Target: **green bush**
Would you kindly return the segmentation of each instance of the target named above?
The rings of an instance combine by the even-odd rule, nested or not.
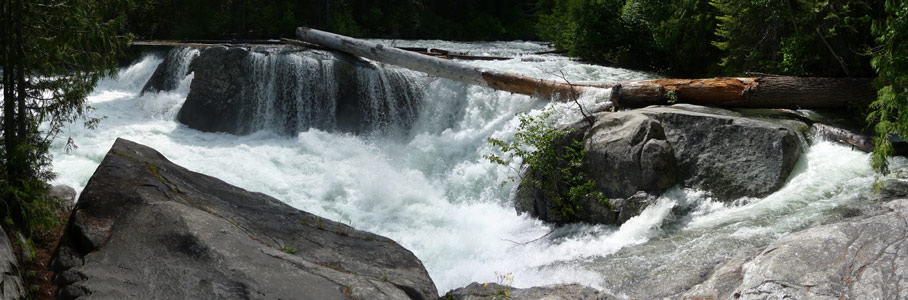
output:
[[[582,203],[593,201],[608,206],[608,200],[596,189],[596,185],[589,177],[584,167],[585,153],[582,142],[572,137],[574,130],[558,130],[550,120],[553,111],[547,110],[536,117],[525,113],[518,114],[520,125],[512,143],[490,138],[488,141],[506,155],[507,159],[494,154],[485,155],[491,162],[505,166],[510,166],[510,160],[519,159],[528,169],[521,179],[523,184],[529,184],[543,191],[553,204],[552,212],[561,217],[564,222],[575,220],[577,215],[583,208]]]
[[[871,112],[868,117],[868,121],[875,124],[877,135],[874,140],[875,147],[872,159],[873,168],[883,173],[888,173],[888,158],[894,154],[893,147],[890,140],[890,134],[895,133],[904,139],[908,140],[908,48],[904,47],[908,44],[908,3],[903,1],[887,0],[885,7],[887,17],[875,23],[873,27],[875,33],[881,46],[872,59],[872,64],[878,74],[876,81],[878,88],[878,98],[870,106]]]

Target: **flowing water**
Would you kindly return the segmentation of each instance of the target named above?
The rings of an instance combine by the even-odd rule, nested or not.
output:
[[[353,135],[325,126],[300,127],[294,134],[268,129],[279,121],[265,118],[254,133],[241,136],[196,131],[174,120],[185,99],[194,74],[179,76],[176,90],[141,95],[141,88],[164,58],[149,54],[121,72],[119,78],[102,81],[88,100],[96,115],[106,117],[95,131],[73,125],[64,130],[80,147],[65,154],[61,142],[53,144],[54,170],[60,174],[56,182],[70,185],[81,191],[117,136],[153,147],[171,160],[191,170],[214,176],[234,185],[273,196],[297,208],[395,239],[422,260],[441,293],[474,282],[496,281],[496,272],[513,274],[515,287],[574,282],[614,291],[654,277],[670,283],[677,273],[706,271],[734,254],[735,249],[761,246],[786,233],[839,217],[841,208],[872,195],[873,174],[865,154],[824,142],[807,148],[785,188],[763,199],[743,199],[731,204],[716,203],[701,192],[676,188],[621,227],[576,225],[554,228],[529,217],[517,215],[510,198],[512,169],[490,163],[482,157],[495,149],[485,141],[490,137],[510,140],[517,126],[515,113],[553,107],[563,123],[579,119],[573,104],[550,104],[530,97],[475,87],[386,66],[395,79],[361,76],[374,81],[365,85],[384,90],[403,79],[419,88],[418,95],[407,99],[408,112],[402,136],[391,138],[381,134]],[[527,42],[461,43],[434,41],[383,41],[398,46],[434,47],[482,55],[508,56],[513,60],[467,63],[541,78],[613,82],[653,78],[649,74],[580,63],[560,56],[525,54],[548,50],[540,44]],[[607,91],[581,99],[586,106],[600,105]],[[257,61],[284,59],[283,63],[294,63],[289,58],[261,57]],[[317,113],[308,119],[325,121],[326,113]],[[273,92],[266,85],[255,93]],[[320,101],[333,95],[325,89]],[[314,110],[300,105],[300,113]],[[262,75],[272,71],[260,67]],[[196,55],[191,50],[180,55]]]

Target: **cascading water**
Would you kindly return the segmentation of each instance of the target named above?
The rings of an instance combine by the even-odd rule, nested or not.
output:
[[[183,79],[189,72],[190,63],[201,53],[198,49],[186,47],[177,47],[169,51],[163,63],[155,71],[144,86],[141,93],[149,92],[170,91],[178,88]]]
[[[194,64],[197,85],[190,91],[184,108],[177,119],[194,129],[242,134],[268,130],[285,135],[293,135],[314,128],[319,130],[349,132],[359,134],[406,135],[414,120],[424,94],[421,88],[425,80],[405,70],[387,67],[379,67],[369,62],[344,55],[315,50],[304,50],[280,47],[260,47],[249,49],[220,47],[204,50]],[[217,115],[204,114],[213,110]]]
[[[80,192],[116,137],[124,137],[153,147],[178,164],[250,190],[268,194],[298,208],[392,238],[415,253],[423,262],[441,292],[476,282],[495,281],[495,272],[513,272],[517,288],[571,281],[613,291],[627,289],[642,280],[660,281],[668,286],[690,274],[706,272],[738,250],[763,245],[778,236],[840,216],[850,206],[872,196],[874,174],[867,164],[867,155],[825,142],[811,146],[802,157],[786,188],[762,199],[745,199],[733,204],[716,203],[697,191],[675,189],[622,226],[569,225],[557,229],[526,216],[517,216],[510,199],[512,171],[482,158],[495,149],[485,141],[490,137],[511,140],[517,126],[516,113],[552,106],[566,122],[579,118],[572,104],[550,104],[528,97],[432,78],[407,71],[386,68],[373,72],[366,67],[349,76],[357,80],[355,94],[365,93],[384,99],[405,84],[419,87],[420,97],[368,105],[370,127],[397,126],[409,128],[403,140],[380,134],[350,135],[334,127],[346,108],[321,101],[339,93],[354,94],[340,86],[335,59],[319,60],[300,53],[285,55],[254,55],[250,58],[262,102],[272,100],[269,90],[312,100],[293,104],[306,107],[256,106],[256,113],[264,117],[297,113],[296,133],[289,136],[279,130],[289,125],[283,120],[263,118],[248,135],[200,132],[174,120],[178,110],[183,106],[194,74],[185,77],[174,91],[139,95],[140,87],[162,60],[152,55],[121,71],[119,80],[104,80],[88,100],[98,115],[108,116],[95,131],[75,125],[65,130],[81,147],[70,153],[63,152],[62,142],[53,144],[54,168],[60,175],[57,183],[70,184]],[[621,81],[647,79],[650,75],[618,69],[587,65],[556,56],[519,55],[545,49],[536,43],[454,43],[434,41],[411,41],[410,45],[465,51],[479,47],[490,54],[515,57],[508,61],[468,63],[531,76],[557,80],[560,69],[572,81]],[[273,88],[289,78],[308,78],[292,87]],[[595,106],[595,97],[586,96],[581,102]]]

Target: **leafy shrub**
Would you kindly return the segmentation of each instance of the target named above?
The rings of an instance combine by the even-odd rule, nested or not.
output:
[[[870,106],[871,112],[868,117],[868,121],[875,124],[877,135],[874,140],[875,148],[872,157],[872,165],[876,170],[884,173],[888,173],[888,158],[894,154],[893,147],[890,138],[890,134],[895,133],[904,139],[908,139],[908,49],[904,46],[908,41],[908,3],[903,1],[887,0],[886,5],[887,18],[874,23],[874,32],[878,37],[878,41],[882,46],[872,59],[872,64],[878,73],[876,81],[878,88],[878,97]]]
[[[510,167],[510,160],[520,159],[528,170],[521,179],[523,184],[529,184],[543,191],[553,204],[552,211],[566,222],[575,219],[578,212],[582,211],[584,202],[594,201],[607,206],[608,200],[596,189],[596,185],[589,177],[584,167],[586,153],[580,140],[572,138],[575,132],[571,130],[558,130],[551,120],[552,110],[547,110],[539,115],[533,116],[526,113],[517,114],[520,123],[512,143],[490,138],[488,141],[506,155],[508,160],[492,153],[486,156],[491,162]]]

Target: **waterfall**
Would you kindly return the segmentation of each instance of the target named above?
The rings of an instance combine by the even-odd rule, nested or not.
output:
[[[242,135],[265,130],[284,135],[294,135],[312,128],[332,132],[345,132],[366,135],[405,136],[416,119],[424,93],[422,86],[428,83],[414,72],[387,66],[382,66],[357,58],[322,51],[280,47],[239,48],[211,47],[194,56],[186,48],[173,50],[155,73],[169,74],[169,81],[180,82],[186,71],[170,71],[188,60],[195,60],[187,70],[195,75],[185,104],[178,115],[178,120],[193,129],[210,132],[224,132]],[[148,85],[153,85],[154,75]]]
[[[150,92],[153,93],[167,91],[171,91],[179,87],[180,83],[189,72],[190,64],[201,53],[198,49],[187,47],[176,47],[171,49],[164,60],[155,71],[142,90],[142,94]]]

